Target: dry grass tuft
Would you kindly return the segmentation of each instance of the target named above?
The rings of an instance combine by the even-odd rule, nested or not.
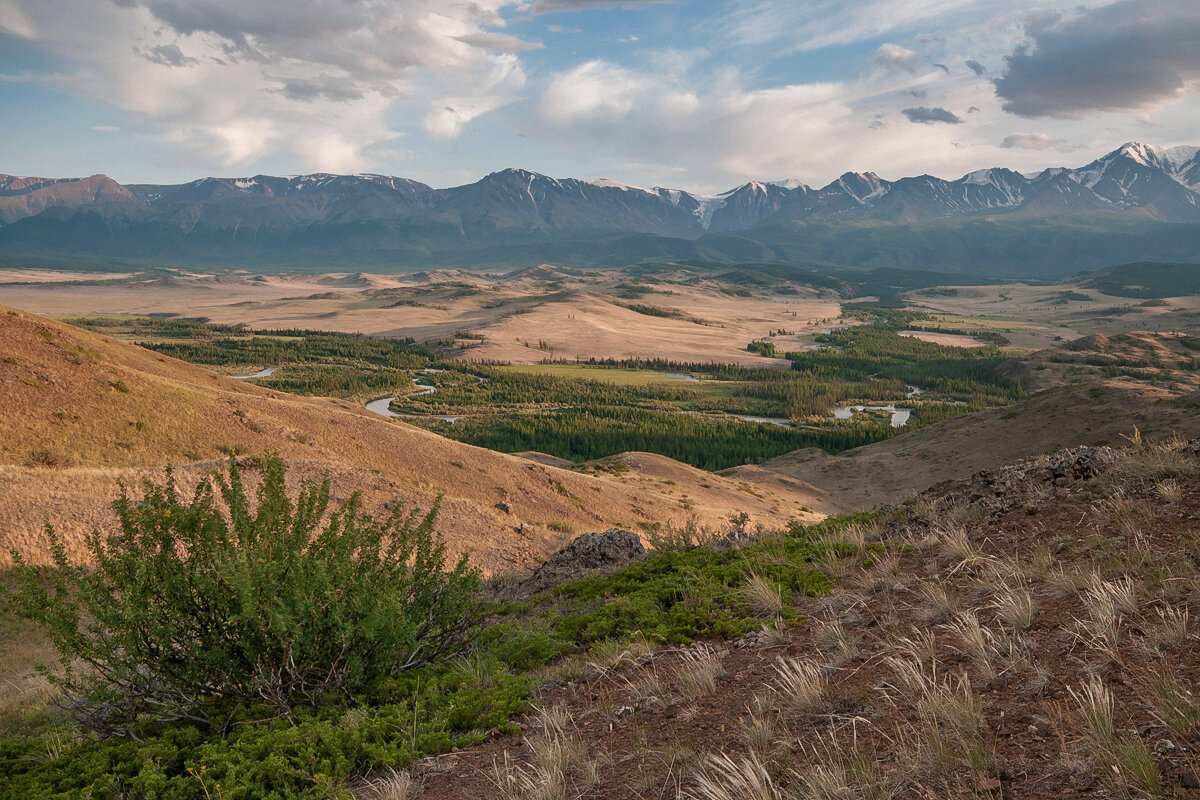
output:
[[[599,781],[600,761],[589,754],[586,743],[573,731],[572,719],[566,709],[560,706],[538,712],[538,724],[540,731],[537,735],[525,737],[524,741],[530,752],[529,764],[512,764],[509,759],[509,752],[505,751],[503,765],[494,760],[492,780],[503,800],[566,800],[579,795]]]
[[[717,687],[717,680],[726,673],[722,664],[721,655],[710,647],[705,646],[684,650],[682,653],[676,676],[682,695],[688,699],[694,699],[714,693]]]
[[[826,658],[831,666],[839,666],[860,656],[859,638],[838,621],[832,621],[819,624],[815,628],[813,633],[818,647]]]
[[[935,635],[931,630],[920,630],[913,628],[908,636],[898,636],[890,642],[892,648],[897,651],[901,657],[906,657],[914,661],[919,665],[931,664],[935,660],[937,652],[937,647]]]
[[[1187,684],[1169,670],[1154,671],[1145,682],[1145,695],[1155,717],[1174,735],[1183,740],[1190,739],[1200,728],[1200,699]]]
[[[785,795],[775,783],[762,763],[752,751],[749,757],[735,760],[724,753],[709,755],[707,764],[695,778],[695,789],[683,796],[697,800],[784,800]]]
[[[366,790],[371,800],[414,800],[420,795],[424,788],[423,783],[408,772],[389,768],[385,774],[370,781],[366,786]]]
[[[1108,655],[1111,660],[1120,660],[1116,648],[1121,639],[1122,628],[1126,620],[1139,614],[1141,603],[1136,586],[1129,577],[1106,582],[1097,574],[1091,574],[1083,593],[1083,604],[1089,618],[1088,623],[1081,626],[1080,637],[1092,647]]]
[[[827,741],[818,735],[815,743],[801,745],[803,749],[812,755],[810,763],[791,771],[791,797],[808,800],[881,800],[889,795],[887,784],[878,774],[879,755],[857,744],[847,749],[831,737]]]
[[[1070,689],[1082,730],[1081,743],[1083,754],[1094,767],[1097,777],[1111,789],[1124,797],[1131,797],[1147,793],[1153,796],[1160,795],[1161,783],[1157,765],[1145,742],[1136,734],[1118,734],[1114,720],[1115,704],[1111,692],[1098,676],[1093,675],[1086,680],[1078,692],[1074,688]]]
[[[774,665],[779,676],[772,687],[777,699],[778,707],[786,713],[794,715],[803,715],[817,712],[826,707],[829,697],[829,686],[822,667],[813,661],[787,657],[780,657]]]
[[[932,778],[949,783],[966,778],[969,783],[981,785],[992,768],[994,755],[981,731],[983,720],[982,704],[972,691],[969,681],[965,677],[957,679],[928,680],[917,704],[922,723],[915,733],[915,747],[918,763],[922,764]]]
[[[588,666],[604,675],[635,666],[652,654],[655,648],[653,643],[645,639],[639,638],[628,640],[616,640],[610,639],[595,643],[589,652]]]
[[[1155,484],[1154,491],[1157,496],[1168,503],[1176,503],[1184,497],[1185,493],[1185,489],[1184,484],[1175,479],[1166,479]]]
[[[941,544],[941,550],[957,562],[948,573],[952,576],[960,572],[971,572],[983,566],[989,559],[977,542],[974,541],[966,528],[958,526],[939,530],[937,534]]]
[[[1013,639],[999,635],[982,625],[976,613],[970,609],[959,613],[953,621],[943,627],[954,636],[956,643],[952,645],[953,649],[967,656],[983,678],[988,681],[1019,665],[1023,656],[1019,644]]]
[[[1014,587],[1005,585],[998,593],[991,607],[996,611],[997,618],[1016,630],[1025,630],[1030,627],[1037,612],[1038,606],[1027,586],[1018,586]]]
[[[945,621],[961,610],[961,604],[950,588],[941,582],[927,581],[921,584],[918,591],[924,601],[919,613],[924,621],[933,623]]]
[[[755,574],[751,574],[742,587],[741,594],[744,601],[754,612],[757,616],[767,618],[778,617],[785,606],[781,588],[777,583],[765,577]]]

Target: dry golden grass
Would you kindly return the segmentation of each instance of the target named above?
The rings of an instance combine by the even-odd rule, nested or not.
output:
[[[556,534],[543,524],[547,519],[581,532],[616,526],[635,529],[639,520],[682,526],[692,517],[700,524],[720,528],[732,507],[745,510],[756,523],[781,525],[792,518],[816,520],[822,515],[800,510],[814,501],[806,491],[782,487],[752,495],[740,490],[738,483],[658,456],[631,454],[623,460],[632,468],[622,475],[588,475],[457,443],[374,414],[345,401],[292,396],[241,383],[134,346],[0,306],[0,475],[0,531],[26,558],[45,560],[45,522],[55,525],[73,557],[82,557],[81,538],[92,528],[112,525],[111,503],[121,479],[136,493],[142,478],[162,479],[162,466],[174,463],[179,484],[186,492],[231,452],[255,454],[274,449],[285,459],[293,480],[329,473],[336,499],[361,488],[368,511],[395,499],[427,509],[443,495],[439,527],[453,552],[471,551],[478,565],[491,572],[532,567],[553,545]],[[502,499],[510,504],[511,515],[494,507]],[[680,507],[679,495],[688,494],[690,508]]]

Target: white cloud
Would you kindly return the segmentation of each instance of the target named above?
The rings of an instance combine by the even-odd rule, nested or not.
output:
[[[139,116],[145,130],[204,164],[214,161],[227,168],[248,165],[268,155],[281,156],[305,170],[357,169],[371,150],[396,137],[390,120],[422,120],[431,135],[452,141],[469,122],[515,100],[525,80],[517,52],[541,46],[497,30],[506,24],[500,12],[516,0],[348,2],[337,0],[296,3],[291,0],[128,0],[106,4],[89,0],[0,0],[0,29],[28,38],[74,65],[74,72],[38,76],[37,80],[60,91],[102,101]]]
[[[639,95],[653,87],[651,80],[619,65],[600,60],[592,60],[554,78],[543,93],[541,100],[541,114],[550,121],[571,123],[590,120],[603,120],[610,121],[624,117],[630,112]]]
[[[614,166],[633,163],[666,165],[643,176],[623,174],[616,177],[629,181],[679,183],[678,166],[687,165],[691,181],[685,186],[702,190],[723,190],[746,179],[792,177],[819,184],[846,170],[929,165],[931,153],[951,156],[940,161],[957,168],[963,157],[955,151],[950,126],[907,126],[886,130],[870,124],[883,104],[894,104],[894,113],[900,115],[899,90],[923,78],[878,76],[858,81],[797,84],[763,89],[747,88],[744,76],[733,71],[688,82],[675,75],[643,73],[603,61],[593,61],[555,77],[541,99],[541,118],[553,127],[556,143],[562,147],[611,159]]]
[[[897,69],[912,72],[916,69],[919,59],[918,53],[895,43],[884,43],[877,49],[875,59],[877,64],[888,69]]]
[[[30,15],[24,12],[20,6],[18,0],[0,0],[0,30],[19,38],[31,39],[37,36],[38,29]]]
[[[790,0],[742,0],[733,8],[726,25],[729,35],[739,44],[761,44],[783,40],[795,51],[809,51],[832,45],[853,43],[901,29],[912,27],[976,5],[975,0],[907,0],[902,3],[891,0],[866,0],[850,3],[839,0],[809,0],[805,2]]]

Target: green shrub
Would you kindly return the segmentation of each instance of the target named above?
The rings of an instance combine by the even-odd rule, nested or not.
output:
[[[57,572],[45,581],[40,571],[22,563],[14,603],[18,614],[44,624],[60,656],[65,674],[50,677],[62,689],[65,702],[86,727],[103,734],[136,735],[147,723],[177,721],[220,730],[249,714],[292,720],[296,708],[350,705],[369,699],[384,679],[457,653],[474,638],[483,612],[475,593],[479,579],[464,558],[447,570],[444,543],[433,532],[436,507],[419,520],[415,510],[380,521],[362,513],[358,493],[330,513],[328,480],[304,484],[294,505],[287,497],[283,461],[272,455],[264,460],[256,507],[252,509],[237,465],[200,483],[189,503],[180,500],[170,472],[162,486],[146,481],[144,501],[134,504],[125,492],[115,504],[120,523],[118,532],[91,534],[87,543],[94,567],[70,566],[61,541],[50,531]]]

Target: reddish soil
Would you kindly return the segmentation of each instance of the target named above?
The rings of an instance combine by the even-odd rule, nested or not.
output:
[[[1122,783],[1087,736],[1075,698],[1090,676],[1098,676],[1114,698],[1116,735],[1144,744],[1162,783],[1156,797],[1200,797],[1200,730],[1194,724],[1183,736],[1170,732],[1154,715],[1146,683],[1172,673],[1186,690],[1200,684],[1200,653],[1195,646],[1197,626],[1185,615],[1185,637],[1155,645],[1163,612],[1196,613],[1200,551],[1200,447],[1194,444],[1165,451],[1147,446],[1122,452],[1083,448],[939,486],[886,514],[877,536],[889,556],[853,558],[832,597],[796,599],[810,623],[792,628],[776,647],[766,635],[699,644],[718,651],[724,671],[711,694],[687,700],[676,675],[685,649],[663,648],[628,667],[567,682],[549,679],[539,697],[542,708],[563,707],[570,715],[569,727],[599,762],[598,779],[591,785],[576,768],[563,797],[610,798],[710,797],[697,789],[709,755],[720,752],[739,758],[750,752],[742,728],[759,696],[770,696],[779,657],[813,658],[825,666],[830,691],[820,709],[807,714],[759,713],[775,725],[775,743],[757,750],[777,787],[763,799],[803,797],[791,772],[860,748],[874,765],[878,794],[859,789],[828,797],[925,797],[1062,798],[1148,796],[1132,782]],[[982,709],[981,724],[969,733],[983,748],[986,764],[974,767],[955,755],[934,759],[930,719],[888,659],[903,654],[898,637],[933,636],[925,673],[958,686],[960,679]],[[503,769],[532,764],[529,742],[539,736],[539,717],[526,719],[526,736],[497,736],[477,747],[424,760],[410,770],[422,783],[421,799],[504,797],[496,782]],[[967,656],[963,642],[929,599],[939,588],[947,591],[962,609],[972,609],[997,642],[1009,642],[1020,656],[989,670]],[[1114,647],[1096,645],[1095,603],[1082,584],[1087,572],[1113,586],[1128,577],[1135,591],[1137,607],[1120,616]],[[1004,585],[1028,588],[1038,607],[1024,633],[1001,622],[993,605]],[[820,623],[838,621],[857,638],[858,653],[848,660],[834,658]],[[669,685],[670,696],[645,689],[655,678]],[[963,542],[980,555],[963,557]]]

